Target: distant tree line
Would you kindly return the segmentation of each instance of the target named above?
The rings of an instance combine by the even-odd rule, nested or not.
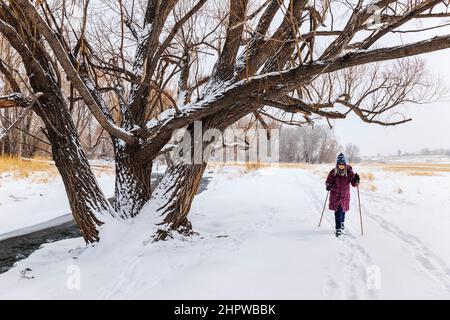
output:
[[[355,162],[359,161],[359,157],[360,151],[359,147],[353,144],[349,144],[344,148],[338,141],[333,130],[326,126],[317,125],[313,127],[308,126],[304,127],[294,127],[282,126],[280,132],[280,161],[289,163],[298,162],[309,163],[313,164],[320,163],[331,163],[336,161],[336,155],[340,152],[344,152],[349,162]]]
[[[441,148],[435,149],[423,148],[422,150],[415,152],[407,153],[400,150],[397,151],[397,155],[400,156],[408,156],[427,155],[441,155],[450,156],[450,149]]]

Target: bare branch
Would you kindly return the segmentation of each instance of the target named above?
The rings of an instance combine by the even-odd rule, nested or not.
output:
[[[26,108],[17,118],[11,125],[2,132],[0,134],[0,142],[5,139],[10,132],[16,128],[19,124],[31,111],[33,106],[37,101],[37,99],[43,95],[43,93],[37,93],[33,98],[31,101],[26,104]],[[2,97],[0,97],[0,109],[2,106],[1,107]],[[28,100],[26,99],[22,97],[24,101],[25,100]]]
[[[21,92],[20,87],[11,71],[9,69],[6,65],[4,61],[0,58],[0,72],[3,73],[6,79],[14,92]]]
[[[137,140],[134,136],[111,122],[105,115],[87,87],[76,71],[63,47],[58,39],[50,28],[42,18],[31,3],[27,0],[17,0],[24,11],[40,31],[47,41],[52,49],[61,65],[74,86],[78,91],[94,116],[99,123],[106,131],[115,136],[130,144],[134,144]]]

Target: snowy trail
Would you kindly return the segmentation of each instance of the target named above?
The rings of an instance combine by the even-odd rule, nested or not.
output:
[[[334,299],[359,299],[357,298],[373,299],[377,298],[376,292],[367,288],[366,281],[366,272],[368,267],[373,264],[369,252],[362,246],[358,243],[358,239],[348,227],[344,235],[336,240],[341,242],[339,253],[339,260],[345,267],[343,279],[332,274],[329,274],[326,288],[327,298]],[[304,192],[308,192],[314,201],[314,207],[315,211],[321,213],[323,206],[324,199],[321,200],[320,197],[324,192],[318,194],[317,189],[313,189],[302,183],[298,186],[303,188]],[[326,220],[326,228],[331,229],[330,234],[333,234],[334,223],[334,215],[329,213],[327,203],[323,220]],[[315,178],[307,184],[313,184],[318,182]],[[322,221],[322,229],[323,225],[324,221]]]
[[[369,207],[363,205],[362,207],[365,213],[365,216],[375,222],[383,231],[393,235],[400,241],[404,243],[408,248],[410,253],[424,272],[424,275],[428,276],[446,291],[450,298],[450,266],[448,265],[417,237],[404,231],[399,227],[392,223],[387,221],[377,214],[372,213],[368,208]],[[369,195],[368,198],[372,198],[374,196]],[[385,201],[389,203],[389,199]]]
[[[439,222],[429,224],[428,229],[420,226],[423,208],[431,205],[425,202],[430,196],[425,189],[417,189],[414,181],[404,177],[387,187],[394,188],[400,183],[406,192],[394,195],[385,192],[361,191],[365,236],[360,235],[356,192],[352,193],[351,211],[347,213],[345,235],[337,239],[334,235],[334,214],[326,209],[320,229],[318,225],[326,194],[321,176],[306,169],[264,169],[244,174],[230,170],[216,172],[206,191],[195,198],[190,215],[197,236],[156,243],[149,242],[152,232],[152,216],[145,212],[132,222],[109,224],[102,234],[102,241],[93,248],[84,248],[82,240],[72,239],[46,245],[0,277],[0,299],[10,298],[107,299],[167,299],[347,299],[450,298],[450,258],[442,244],[450,241],[449,232],[438,232],[450,225],[450,218],[440,213],[447,204],[447,195],[433,195],[433,202],[439,204],[427,213]],[[67,268],[72,264],[81,269],[81,288],[73,291],[67,288]],[[368,286],[373,266],[380,271],[380,288]],[[31,268],[32,280],[24,280],[18,271]],[[446,182],[447,176],[438,181],[430,180],[430,184]]]

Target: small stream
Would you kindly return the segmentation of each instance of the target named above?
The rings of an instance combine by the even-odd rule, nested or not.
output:
[[[0,241],[0,273],[4,273],[13,267],[14,263],[18,261],[26,258],[43,244],[54,242],[66,239],[81,237],[80,230],[74,221],[70,221],[59,225],[47,228],[43,230],[32,232],[27,234],[6,239]],[[211,178],[207,177],[202,177],[197,195],[205,190]],[[152,183],[155,187],[162,178],[163,174],[152,174]],[[112,198],[108,200],[112,202]]]

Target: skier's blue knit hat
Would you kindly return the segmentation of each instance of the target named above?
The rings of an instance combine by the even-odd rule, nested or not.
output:
[[[337,162],[337,164],[342,163],[346,164],[346,159],[343,153],[340,153],[337,158],[336,164]]]
[[[339,169],[338,165],[341,163],[346,164],[346,160],[345,156],[341,153],[340,153],[337,158],[336,165],[336,169],[335,169],[336,174],[338,174],[342,175],[347,176],[347,166],[342,170]]]

